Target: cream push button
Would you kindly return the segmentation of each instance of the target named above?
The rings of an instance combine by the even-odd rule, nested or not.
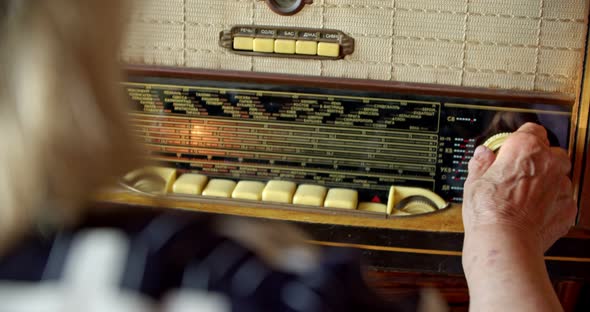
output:
[[[207,184],[208,178],[207,176],[200,174],[194,174],[188,173],[180,176],[173,185],[172,189],[173,193],[184,194],[196,195],[200,195]]]
[[[266,38],[255,38],[253,41],[253,50],[254,52],[273,53],[274,51],[274,39]]]
[[[318,185],[306,184],[301,184],[297,189],[293,198],[293,204],[307,205],[316,206],[320,207],[323,206],[324,200],[327,192],[327,188],[323,186]]]
[[[262,196],[262,200],[265,201],[275,202],[282,203],[292,203],[293,196],[295,192],[296,188],[296,183],[288,181],[270,180],[267,184],[263,191]]]
[[[254,200],[258,200],[258,201],[262,199],[262,193],[266,183],[255,181],[239,181],[234,189],[232,194],[232,198],[241,199]]]
[[[295,40],[280,39],[276,39],[274,43],[274,52],[276,53],[289,54],[295,54],[296,50],[296,44]]]
[[[387,207],[386,205],[381,203],[365,202],[361,202],[358,206],[358,210],[365,211],[369,211],[382,213],[386,213]]]
[[[212,179],[207,185],[205,189],[203,190],[202,195],[207,196],[219,197],[230,198],[233,191],[237,183],[231,180],[221,179]]]
[[[334,57],[338,57],[340,53],[340,47],[338,43],[319,42],[317,46],[317,55],[321,56]]]
[[[324,204],[325,207],[337,208],[348,209],[356,209],[358,202],[358,191],[351,189],[333,188],[328,191]]]
[[[235,37],[233,41],[233,49],[238,50],[251,51],[253,50],[254,38],[250,37]]]
[[[314,41],[310,41],[298,40],[296,43],[296,54],[309,55],[316,55],[317,53],[317,48],[318,44]]]

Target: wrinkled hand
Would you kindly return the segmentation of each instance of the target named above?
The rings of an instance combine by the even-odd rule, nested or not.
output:
[[[571,166],[567,153],[563,149],[549,146],[546,130],[537,124],[529,123],[522,126],[507,139],[497,155],[483,146],[477,148],[469,164],[469,174],[465,184],[463,210],[463,218],[466,236],[481,227],[496,227],[500,230],[506,229],[537,243],[542,252],[546,251],[557,239],[566,234],[575,219],[576,211],[571,180],[567,177]]]

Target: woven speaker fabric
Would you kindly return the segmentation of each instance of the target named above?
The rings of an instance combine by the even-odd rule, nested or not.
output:
[[[508,89],[546,91],[574,95],[580,83],[588,23],[589,1],[583,0],[368,0],[316,0],[296,15],[288,17],[274,14],[262,0],[138,0],[131,18],[126,45],[121,54],[124,61],[133,64],[160,65],[196,68],[234,70],[426,83]],[[236,55],[218,45],[219,33],[238,24],[306,27],[338,29],[354,37],[356,45],[355,52],[342,60],[310,60]]]

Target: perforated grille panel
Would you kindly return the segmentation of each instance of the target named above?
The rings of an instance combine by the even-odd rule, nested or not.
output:
[[[295,16],[287,17],[274,14],[262,0],[143,0],[136,3],[122,57],[127,63],[264,72],[416,82],[509,89],[548,91],[574,95],[580,80],[588,19],[588,1],[576,0],[499,1],[481,0],[316,0]],[[356,52],[342,60],[305,60],[235,55],[218,45],[219,32],[237,24],[242,24],[328,28],[341,30],[355,38]]]

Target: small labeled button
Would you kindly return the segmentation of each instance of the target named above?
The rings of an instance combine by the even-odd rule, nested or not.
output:
[[[253,50],[253,46],[254,38],[250,37],[234,37],[233,42],[233,49],[236,50],[246,50],[251,51]]]
[[[317,46],[318,48],[317,42],[313,41],[298,40],[296,43],[296,54],[311,55],[316,55],[317,53]]]
[[[290,54],[295,54],[296,48],[296,44],[295,40],[277,39],[274,43],[274,49],[275,53]]]
[[[255,38],[253,41],[253,51],[257,52],[272,53],[274,52],[274,39],[264,38]]]
[[[336,57],[338,57],[340,52],[340,47],[338,43],[337,43],[320,42],[317,47],[317,54],[321,56]]]

